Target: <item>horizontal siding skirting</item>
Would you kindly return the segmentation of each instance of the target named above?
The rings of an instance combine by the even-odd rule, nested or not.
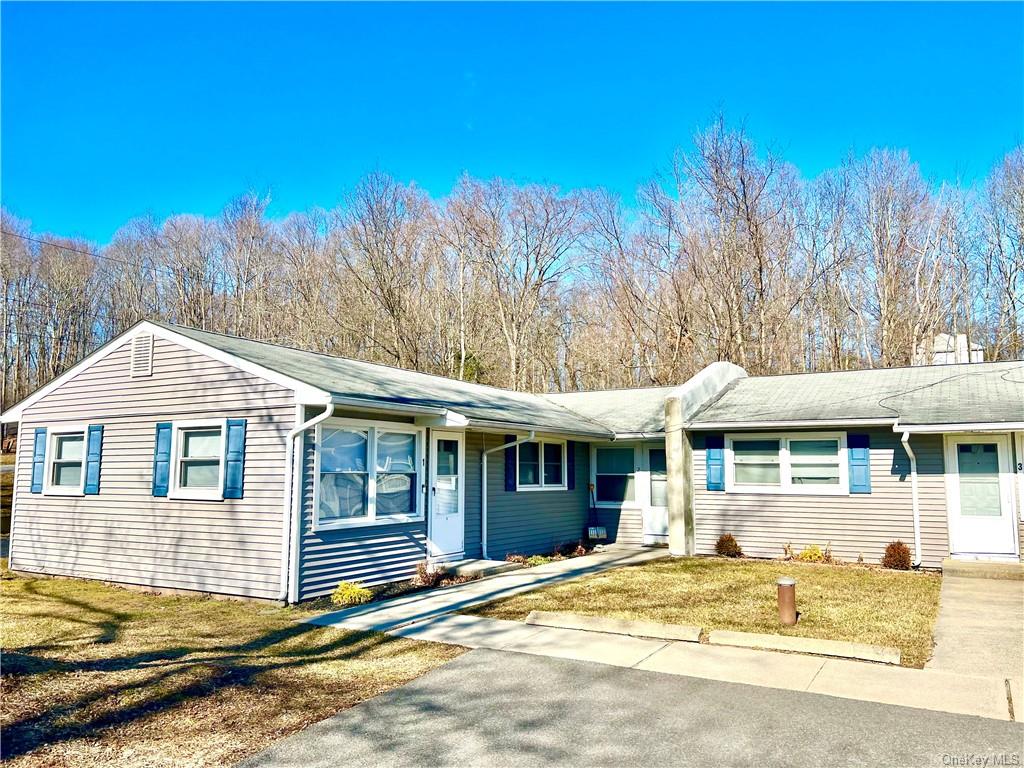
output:
[[[697,554],[713,554],[715,542],[722,533],[734,534],[745,554],[755,557],[780,557],[787,542],[797,551],[813,543],[823,548],[829,543],[835,556],[852,562],[862,555],[866,563],[879,563],[887,543],[899,538],[912,548],[914,539],[909,460],[897,435],[890,430],[858,428],[856,432],[870,434],[871,493],[842,496],[743,494],[706,491],[703,436],[697,432],[694,437],[695,522]],[[918,458],[919,502],[923,566],[938,567],[949,552],[942,435],[913,435],[911,444]]]
[[[93,568],[87,564],[74,564],[70,566],[62,566],[49,564],[45,567],[38,567],[27,565],[23,567],[19,564],[16,571],[44,575],[83,578],[136,586],[187,590],[217,594],[225,594],[233,596],[275,600],[279,597],[277,591],[242,581],[224,580],[225,589],[211,590],[206,587],[210,580],[207,576],[187,573],[162,572],[158,574],[145,575],[133,570],[112,569],[108,567]],[[159,578],[159,583],[154,582],[154,577]]]
[[[597,513],[598,525],[605,527],[609,542],[636,545],[643,545],[643,529],[642,510],[638,508],[613,509],[609,508],[598,508]]]
[[[289,390],[163,339],[155,338],[153,376],[135,379],[128,377],[129,349],[128,342],[33,404],[23,415],[21,429],[72,423],[103,424],[104,430],[100,494],[90,497],[62,497],[28,493],[31,457],[21,451],[15,473],[18,501],[12,533],[13,567],[21,571],[90,578],[126,584],[275,599],[280,596],[285,436],[295,423],[294,397]],[[246,419],[244,498],[220,501],[178,500],[151,496],[155,423],[206,417]]]

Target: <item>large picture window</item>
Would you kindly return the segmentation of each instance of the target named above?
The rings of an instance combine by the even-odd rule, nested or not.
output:
[[[597,447],[595,451],[596,457],[595,486],[596,502],[618,504],[636,501],[635,476],[636,471],[633,447]]]
[[[726,435],[726,491],[736,492],[814,494],[845,494],[849,492],[845,433],[793,433],[787,434]]]
[[[566,490],[566,445],[565,441],[542,440],[523,443],[517,447],[517,489],[522,490]]]
[[[315,509],[317,528],[325,528],[406,522],[422,519],[422,512],[420,471],[422,463],[422,430],[410,427],[342,423],[329,421],[317,428]]]

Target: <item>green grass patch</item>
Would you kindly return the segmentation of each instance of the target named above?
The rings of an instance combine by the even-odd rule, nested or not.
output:
[[[12,766],[217,766],[231,764],[262,749],[275,740],[408,681],[461,654],[460,648],[294,623],[312,611],[251,602],[144,594],[83,580],[30,578],[3,572],[0,635],[3,651],[3,694],[0,709],[4,759]]]
[[[708,631],[719,629],[852,641],[900,648],[903,666],[922,667],[932,651],[932,631],[937,614],[941,577],[934,573],[900,572],[857,566],[708,558],[678,558],[622,568],[486,604],[465,612],[499,619],[522,620],[533,610],[556,611],[699,626]],[[797,579],[797,605],[801,619],[795,627],[784,627],[777,621],[777,578],[786,575]]]

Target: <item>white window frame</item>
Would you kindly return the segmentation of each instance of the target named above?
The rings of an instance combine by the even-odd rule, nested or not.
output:
[[[81,424],[74,424],[47,429],[45,452],[43,494],[50,496],[84,496],[84,492],[88,451],[87,425]],[[77,487],[71,486],[59,486],[53,485],[52,475],[56,454],[56,437],[69,435],[81,435],[83,439],[82,446],[81,471],[80,482]]]
[[[643,455],[644,451],[643,443],[632,443],[612,442],[610,443],[592,443],[591,448],[590,464],[591,468],[591,483],[594,487],[595,507],[605,509],[631,510],[648,508],[649,503],[649,475]],[[634,499],[620,502],[610,501],[601,501],[597,496],[597,451],[602,448],[629,449],[633,451],[633,470],[631,474],[634,479]]]
[[[414,523],[424,521],[425,428],[407,423],[340,418],[332,418],[318,424],[315,429],[312,511],[312,531],[327,531],[341,529]],[[367,431],[367,516],[363,518],[320,520],[320,469],[322,434],[324,428],[337,428]],[[376,516],[376,490],[377,462],[376,452],[378,431],[416,435],[415,512],[411,515]]]
[[[805,432],[737,433],[725,435],[725,492],[730,493],[845,496],[849,494],[849,465],[847,449],[847,432]],[[804,485],[792,483],[792,463],[788,443],[793,440],[838,440],[839,485]],[[733,442],[744,440],[778,440],[780,445],[779,451],[780,485],[759,485],[735,484],[735,456],[733,448]],[[832,463],[823,461],[819,463]]]
[[[567,452],[567,441],[563,440],[543,438],[538,438],[528,442],[535,443],[539,446],[539,453],[538,484],[520,484],[519,479],[519,451],[522,445],[516,446],[516,465],[515,470],[516,490],[525,492],[538,491],[563,491],[568,489],[567,480],[568,469]],[[562,479],[560,484],[544,484],[544,450],[546,445],[559,445],[561,449],[562,473]]]
[[[226,458],[227,418],[209,419],[178,421],[172,422],[171,431],[172,431],[170,452],[170,474],[168,490],[168,498],[182,500],[197,500],[222,501]],[[210,488],[187,488],[180,485],[181,458],[180,451],[183,446],[181,434],[184,430],[220,428],[221,442],[217,486]]]

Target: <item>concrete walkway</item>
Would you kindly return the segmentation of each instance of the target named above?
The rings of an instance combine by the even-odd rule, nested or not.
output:
[[[576,660],[668,674],[787,690],[1001,720],[1024,719],[1024,701],[1019,682],[1022,626],[1022,582],[951,578],[943,587],[935,659],[923,670],[815,656],[685,642],[676,642],[536,625],[458,614],[465,608],[602,571],[667,557],[666,550],[612,548],[592,555],[502,574],[460,585],[420,593],[306,619],[306,623],[353,630],[380,631],[393,635],[466,647]],[[1008,695],[1007,680],[1011,679],[1012,697]]]
[[[612,546],[583,557],[553,562],[545,565],[513,571],[454,586],[417,593],[380,602],[329,613],[305,620],[305,623],[356,630],[375,631],[388,631],[410,624],[477,605],[626,565],[634,565],[668,557],[667,548],[637,548]]]
[[[933,670],[922,670],[813,656],[694,643],[656,640],[578,630],[543,627],[518,622],[455,614],[436,617],[390,630],[389,634],[427,641],[454,644],[475,649],[487,649],[592,662],[608,665],[727,682],[828,695],[843,698],[1003,720],[1010,720],[1005,681],[1000,677]]]
[[[940,596],[940,609],[934,632],[935,648],[926,669],[952,673],[997,677],[1009,681],[1018,720],[1024,721],[1024,581],[944,576]]]

